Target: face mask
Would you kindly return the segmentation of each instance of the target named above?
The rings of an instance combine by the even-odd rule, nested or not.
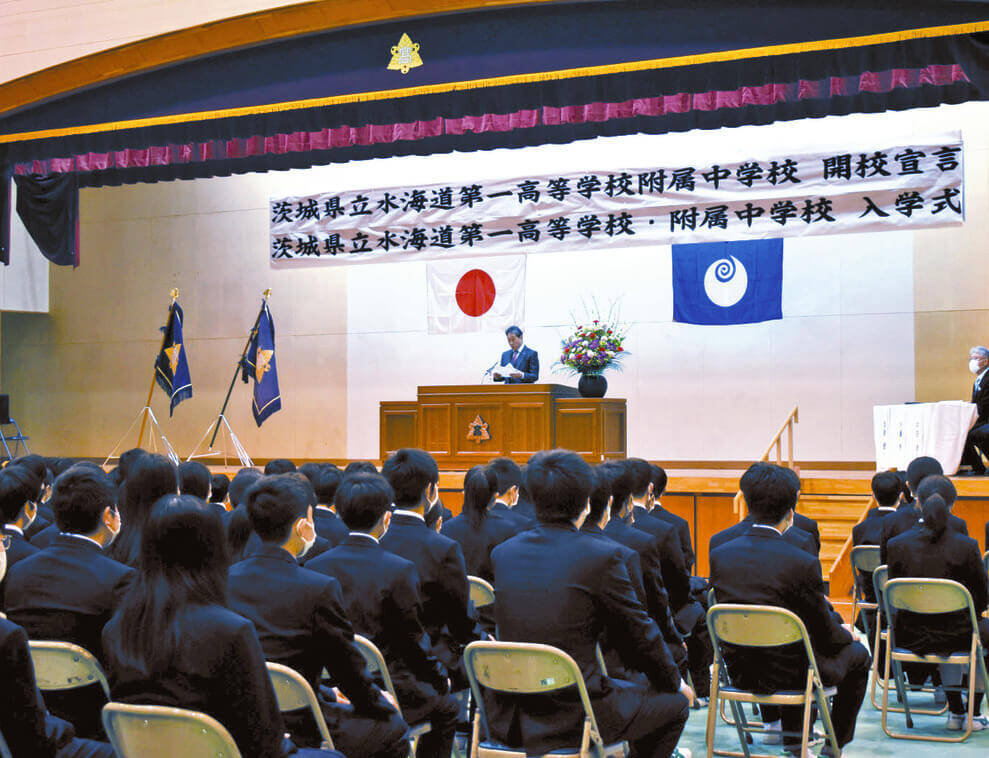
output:
[[[978,359],[971,359],[968,364],[970,372],[974,375],[978,375],[981,370]]]
[[[6,551],[0,545],[0,581],[4,578],[7,566]]]
[[[119,516],[119,512],[113,512],[117,514],[116,517],[111,517],[109,524],[105,524],[110,532],[110,538],[106,545],[106,546],[110,546],[120,533],[122,526],[122,522]],[[114,522],[116,522],[116,528],[114,528]]]
[[[298,557],[300,559],[306,555],[313,546],[316,540],[316,533],[313,523],[308,521],[304,522],[308,525],[312,536],[310,540],[300,534],[304,544],[303,550],[301,552]]]

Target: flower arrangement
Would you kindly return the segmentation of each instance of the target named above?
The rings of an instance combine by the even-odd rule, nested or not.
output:
[[[613,307],[606,318],[593,318],[587,324],[574,322],[575,327],[570,335],[564,338],[561,344],[562,350],[559,365],[565,370],[582,375],[600,374],[608,368],[620,369],[621,362],[627,354],[624,348],[626,328],[613,317]]]

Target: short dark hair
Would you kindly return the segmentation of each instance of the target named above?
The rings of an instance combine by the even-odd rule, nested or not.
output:
[[[740,479],[740,486],[749,512],[756,523],[774,525],[782,521],[787,512],[794,508],[798,494],[795,478],[783,467],[765,462],[758,462],[751,465]]]
[[[517,463],[511,459],[506,457],[501,457],[493,459],[489,462],[488,467],[493,473],[496,479],[497,494],[502,494],[506,492],[513,486],[521,487],[522,481],[522,475],[521,470]]]
[[[600,521],[605,511],[612,494],[611,477],[606,469],[602,466],[598,466],[593,469],[593,487],[590,494],[590,512],[588,518],[589,521],[596,523]]]
[[[59,530],[66,533],[89,534],[98,528],[103,513],[106,508],[116,509],[116,490],[106,474],[84,465],[75,465],[66,470],[56,479],[50,504]]]
[[[330,505],[334,503],[335,495],[339,485],[343,478],[343,474],[336,466],[322,466],[315,474],[311,481],[315,493],[317,504]]]
[[[214,503],[223,503],[227,495],[230,483],[230,478],[225,474],[211,474],[211,490],[210,501]]]
[[[940,495],[947,507],[950,509],[957,498],[957,491],[954,485],[948,477],[936,474],[925,476],[917,488],[916,494],[922,508],[924,503],[930,496],[935,494]]]
[[[907,470],[907,481],[912,492],[916,493],[919,485],[924,478],[931,475],[939,475],[943,474],[943,469],[939,461],[932,457],[926,456],[922,456],[912,460],[909,464]]]
[[[914,500],[916,500],[907,480],[907,472],[900,470],[895,472],[901,488],[901,495],[903,496],[904,502],[913,504]]]
[[[283,543],[289,536],[292,526],[298,519],[306,516],[311,503],[311,491],[303,483],[309,484],[304,477],[289,474],[264,476],[253,484],[246,494],[246,505],[252,528],[264,542]]]
[[[377,474],[379,473],[377,468],[373,464],[368,461],[350,461],[343,471],[344,476],[352,474],[362,473]]]
[[[360,473],[344,477],[337,490],[335,498],[337,513],[350,530],[365,532],[370,531],[389,508],[394,499],[394,491],[386,479],[379,474]]]
[[[207,467],[199,461],[185,461],[178,466],[178,472],[180,493],[195,496],[205,501],[210,491],[211,476]]]
[[[894,471],[883,471],[874,475],[871,481],[871,490],[879,506],[889,507],[895,505],[899,498],[901,490],[901,483],[899,478]]]
[[[45,485],[50,484],[53,480],[52,473],[47,459],[37,454],[27,454],[16,459],[13,463],[31,470],[39,480],[38,494],[40,495],[41,491]]]
[[[648,462],[640,458],[628,458],[625,462],[625,474],[628,478],[629,493],[634,497],[640,497],[646,493],[652,480],[652,467]]]
[[[516,325],[510,325],[505,331],[506,336],[511,335],[521,338],[523,334],[522,330]]]
[[[593,484],[592,469],[580,456],[570,450],[557,450],[539,452],[529,460],[527,471],[527,482],[537,517],[542,522],[573,521],[586,506]]]
[[[651,479],[653,486],[653,493],[655,497],[661,496],[667,487],[668,481],[668,476],[664,468],[654,464],[650,464],[652,475]]]
[[[118,460],[118,468],[121,481],[125,481],[129,475],[131,470],[136,462],[141,458],[149,453],[141,448],[133,448],[122,452]]]
[[[318,471],[326,464],[310,461],[298,467],[298,472],[304,475],[312,482]]]
[[[396,506],[400,507],[417,506],[424,491],[429,485],[437,483],[439,476],[438,466],[430,454],[417,448],[403,448],[394,453],[383,464],[381,473],[393,488]]]
[[[40,490],[40,481],[34,472],[28,468],[17,464],[11,464],[0,471],[0,516],[5,524],[15,520],[27,502],[36,499]]]
[[[597,470],[608,478],[612,496],[614,500],[613,507],[617,513],[623,508],[631,493],[630,486],[630,479],[625,473],[625,461],[608,461],[597,466]]]
[[[264,466],[264,475],[273,475],[293,472],[297,470],[295,463],[290,460],[283,458],[277,458],[271,460]]]
[[[230,483],[228,493],[231,504],[235,507],[244,503],[244,499],[248,490],[262,474],[254,468],[241,468]]]

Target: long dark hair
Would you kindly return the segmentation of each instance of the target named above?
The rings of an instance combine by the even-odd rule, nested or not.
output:
[[[181,643],[180,628],[176,617],[189,605],[225,605],[228,567],[222,521],[214,507],[193,496],[172,494],[157,500],[142,530],[140,556],[135,579],[106,630],[112,638],[115,654],[122,666],[150,676],[168,669]]]
[[[153,505],[166,495],[176,494],[178,489],[177,468],[167,457],[156,454],[144,454],[135,460],[122,485],[119,504],[122,524],[121,531],[107,552],[114,559],[133,567],[137,566],[140,553],[143,529],[149,518]]]
[[[923,514],[923,526],[925,531],[930,534],[932,543],[940,538],[945,531],[949,514],[948,506],[942,495],[934,493],[924,499],[921,506]]]
[[[463,510],[472,528],[480,528],[484,523],[488,514],[488,508],[492,498],[497,492],[497,475],[487,467],[478,465],[471,468],[464,477],[464,497]]]

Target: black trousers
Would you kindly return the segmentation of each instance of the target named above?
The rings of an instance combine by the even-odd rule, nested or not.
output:
[[[431,725],[431,731],[420,738],[416,752],[417,758],[447,758],[451,755],[456,728],[460,711],[460,703],[452,694],[441,694],[427,685],[421,683],[411,691],[403,691],[400,684],[396,682],[396,688],[399,702],[402,707],[404,719],[411,726],[428,720]]]
[[[659,693],[649,688],[641,703],[639,710],[621,734],[609,734],[607,729],[602,725],[602,738],[608,743],[626,740],[631,744],[631,754],[637,758],[667,758],[672,755],[684,728],[689,714],[689,706],[685,697],[678,693]]]
[[[366,756],[370,758],[404,758],[408,755],[407,725],[396,711],[387,716],[368,715],[354,711],[353,706],[327,702],[321,699],[320,706],[335,748],[348,756]],[[302,747],[318,747],[321,740],[315,721],[308,709],[301,709],[283,714],[284,721],[294,743]]]
[[[989,424],[982,424],[974,427],[969,431],[963,451],[961,465],[970,465],[976,473],[983,474],[987,471],[979,453],[981,451],[989,457]]]

